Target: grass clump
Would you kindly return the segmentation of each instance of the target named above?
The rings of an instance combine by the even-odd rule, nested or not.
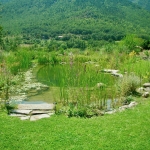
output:
[[[140,77],[139,77],[134,74],[127,74],[125,75],[117,81],[117,85],[119,94],[121,97],[125,97],[133,94],[136,93],[136,88],[140,86],[141,85],[141,81]]]

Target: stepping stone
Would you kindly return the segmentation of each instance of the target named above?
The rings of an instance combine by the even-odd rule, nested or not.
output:
[[[29,115],[32,110],[11,110],[11,113],[22,114],[24,114]]]
[[[51,112],[47,114],[50,116],[56,114],[53,112]]]
[[[120,70],[109,69],[106,69],[102,70],[102,72],[109,73],[118,73],[119,71]]]
[[[150,83],[146,83],[142,85],[144,86],[142,87],[148,88],[146,87],[150,87]]]
[[[51,112],[49,111],[45,111],[35,110],[30,113],[31,115],[38,114],[49,114]]]
[[[122,78],[123,76],[123,75],[119,73],[113,73],[115,72],[111,73],[112,75],[118,77]]]
[[[55,106],[54,104],[19,104],[18,107],[18,109],[25,110],[52,110],[56,107]]]
[[[29,120],[30,118],[30,116],[26,116],[24,117],[20,117],[21,120]]]
[[[33,115],[30,117],[30,121],[35,121],[43,118],[47,118],[51,117],[47,114],[41,114],[39,115]]]
[[[148,87],[144,89],[146,92],[150,92],[150,87]]]
[[[127,106],[130,108],[135,107],[138,103],[134,101],[132,102]]]
[[[112,111],[105,112],[105,114],[112,114],[116,113],[116,110],[112,110]]]
[[[150,96],[149,92],[144,92],[142,96],[142,97],[147,98]]]
[[[26,117],[26,115],[20,114],[11,114],[8,116],[15,117]]]

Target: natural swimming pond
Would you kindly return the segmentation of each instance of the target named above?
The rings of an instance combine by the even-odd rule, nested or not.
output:
[[[40,82],[45,84],[49,86],[50,88],[49,90],[42,93],[42,94],[31,97],[29,99],[33,101],[34,100],[42,100],[48,102],[56,102],[56,101],[64,104],[73,103],[77,103],[81,105],[88,105],[92,103],[92,104],[101,105],[100,107],[103,105],[106,109],[111,108],[112,103],[110,103],[110,99],[115,99],[116,97],[115,88],[113,88],[116,81],[116,78],[112,76],[109,74],[105,74],[99,71],[101,70],[95,66],[81,63],[77,63],[73,65],[68,64],[62,65],[46,65],[40,68],[37,73],[37,80]],[[100,87],[96,87],[98,83],[103,83],[104,86]]]
[[[109,86],[112,86],[115,82],[115,78],[114,78],[108,74],[100,73],[100,70],[97,68],[83,64],[76,64],[72,66],[68,65],[57,65],[53,66],[51,65],[47,65],[39,69],[39,70],[37,73],[37,80],[47,85],[57,87],[65,86],[72,87],[93,87],[98,83],[103,83]]]

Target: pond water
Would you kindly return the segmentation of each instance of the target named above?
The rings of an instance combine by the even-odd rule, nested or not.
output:
[[[49,90],[44,91],[39,94],[32,96],[28,97],[28,101],[41,101],[41,100],[45,102],[50,103],[56,102],[56,98],[59,99],[59,92],[58,94],[59,88],[57,87],[52,87],[48,89]]]
[[[101,90],[93,91],[89,89],[91,89],[97,85],[97,83],[103,83],[109,87],[113,86],[116,80],[117,79],[111,76],[112,75],[102,73],[97,69],[94,68],[90,66],[85,66],[85,64],[76,64],[72,66],[68,65],[55,65],[57,66],[48,65],[41,67],[38,71],[36,76],[38,81],[49,86],[49,90],[45,91],[40,94],[33,96],[29,97],[29,101],[33,101],[37,102],[37,101],[41,102],[42,101],[50,103],[54,102],[58,102],[61,99],[69,101],[80,99],[85,102],[86,101],[91,102],[95,101],[99,101],[101,97],[102,100],[104,95],[107,100],[105,106],[107,110],[110,110],[112,104],[111,100],[109,96],[114,91],[110,92],[110,90],[105,91],[105,90],[99,91]],[[107,93],[108,97],[106,97]]]
[[[84,64],[76,64],[72,66],[68,65],[55,65],[57,66],[48,65],[41,68],[39,70],[37,73],[37,80],[47,85],[57,87],[63,86],[76,87],[92,87],[101,82],[102,83],[109,85],[113,85],[115,81],[115,79],[111,76],[107,74],[102,73],[101,74],[99,70],[89,66],[87,66]]]

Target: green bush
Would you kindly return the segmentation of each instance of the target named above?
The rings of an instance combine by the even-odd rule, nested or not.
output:
[[[123,96],[128,96],[135,93],[136,92],[136,88],[140,85],[141,82],[140,77],[137,76],[133,74],[128,74],[130,75],[126,74],[128,75],[124,75],[124,77],[119,79],[117,83],[117,84],[119,95],[125,97]]]
[[[38,62],[41,66],[42,65],[46,64],[50,62],[49,57],[50,56],[42,55],[38,57]]]
[[[143,45],[144,41],[143,39],[138,37],[135,35],[128,35],[122,39],[119,43],[119,47],[120,47],[124,48],[121,50],[125,50],[128,54],[129,53],[134,50],[134,51],[138,52],[142,49],[140,49],[136,47],[141,47]]]

